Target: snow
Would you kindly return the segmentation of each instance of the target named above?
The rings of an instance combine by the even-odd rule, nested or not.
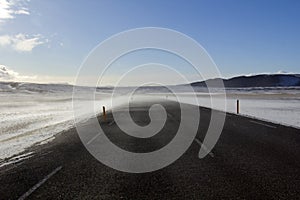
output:
[[[218,98],[218,96],[214,94],[216,103],[213,108],[218,110],[225,111],[231,113],[236,113],[236,101],[239,100],[240,106],[240,115],[243,115],[276,123],[293,127],[300,128],[300,90],[269,90],[256,92],[247,90],[243,91],[240,89],[238,90],[231,90],[230,93],[227,93],[226,101],[226,105],[225,109],[222,105],[223,105],[224,99]],[[209,94],[200,94],[202,95],[197,95],[198,103],[197,105],[212,108],[210,96]],[[183,103],[188,103],[192,104],[191,97],[186,94],[176,94],[179,95],[184,95]],[[173,97],[168,97],[168,99],[176,99]]]
[[[0,160],[6,158],[10,157],[23,151],[27,148],[39,142],[51,141],[50,139],[58,133],[69,128],[74,127],[74,117],[72,105],[72,98],[71,93],[50,93],[44,94],[38,93],[34,94],[14,93],[0,92]],[[82,104],[84,118],[90,116],[95,113],[89,113],[83,108],[88,100],[83,99],[79,102]],[[100,112],[101,102],[100,102],[94,106],[98,106]]]
[[[0,168],[5,166],[7,165],[19,163],[24,160],[29,158],[33,156],[34,152],[27,152],[29,153],[25,153],[20,155],[15,156],[11,158],[7,161],[4,161],[0,162]]]
[[[53,140],[55,135],[74,126],[74,115],[72,101],[72,95],[73,87],[69,85],[49,84],[7,83],[0,83],[0,160],[11,157],[22,152],[27,148],[36,144],[44,144]],[[238,88],[227,90],[226,109],[229,112],[235,113],[236,109],[236,99],[240,99],[240,110],[241,114],[295,127],[300,128],[300,87],[294,87],[292,88]],[[97,89],[95,101],[84,97],[85,92],[91,91],[91,88],[82,87],[78,89],[82,92],[82,97],[76,99],[83,120],[87,119],[101,111],[103,104],[108,109],[112,108],[110,99],[112,88],[107,88]],[[165,89],[158,88],[158,89],[145,88],[138,91],[136,96],[140,96],[140,100],[148,100],[151,98],[157,97],[170,99],[175,98]],[[211,100],[209,95],[205,89],[197,88],[198,105],[207,107],[211,107]],[[184,87],[177,87],[178,95],[182,95],[183,103],[192,103],[191,97],[192,95],[185,91]],[[223,100],[216,96],[224,91],[215,88],[214,94],[217,98],[215,109],[224,110],[221,105]],[[121,105],[123,101],[121,96],[120,99],[114,102],[114,106]],[[92,102],[96,110],[90,110],[85,107]],[[122,95],[126,93],[127,89],[125,88],[122,93]]]

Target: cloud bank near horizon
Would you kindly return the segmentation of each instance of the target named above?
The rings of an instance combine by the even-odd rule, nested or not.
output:
[[[0,65],[0,80],[5,81],[9,81],[30,80],[34,81],[37,77],[35,76],[24,76],[19,74],[19,73],[12,70],[3,65]]]
[[[17,72],[6,66],[0,64],[0,81],[9,82],[21,82],[40,83],[46,83],[44,84],[51,83],[71,84],[73,84],[74,80],[74,77],[70,76],[55,76],[35,75],[24,75]]]
[[[25,82],[36,83],[51,84],[55,83],[58,84],[70,84],[74,85],[76,77],[74,76],[58,76],[36,75],[25,75],[20,73],[13,70],[9,67],[0,64],[0,81],[9,82]],[[152,80],[152,75],[157,79],[157,74],[149,74],[146,76],[139,75],[137,76],[133,76],[128,79],[123,86],[136,86],[140,79],[144,79],[144,78],[148,79],[149,84]],[[104,76],[97,86],[103,86],[101,87],[112,86],[116,86],[112,83],[121,77],[115,76]],[[237,75],[229,77],[224,77],[222,78],[227,79],[239,76],[250,76],[262,74],[298,74],[296,73],[281,71],[272,73],[268,72],[264,73],[259,73],[243,75]],[[165,75],[158,78],[165,81],[164,85],[172,85],[181,84],[172,78],[166,79]],[[83,86],[93,86],[89,80],[93,79],[95,77],[86,76],[85,78],[86,82]],[[195,80],[197,81],[202,81],[204,80]]]

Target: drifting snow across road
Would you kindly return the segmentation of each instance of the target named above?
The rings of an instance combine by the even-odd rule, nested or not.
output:
[[[51,140],[55,134],[74,126],[74,120],[72,104],[72,96],[73,86],[60,84],[40,84],[28,83],[0,82],[0,160],[19,153],[36,143],[44,143]],[[227,96],[227,112],[235,113],[236,107],[236,100],[239,99],[241,104],[240,111],[242,115],[246,115],[278,123],[300,128],[300,87],[290,87],[288,88],[280,87],[278,88],[232,88],[226,90]],[[85,109],[86,103],[92,100],[85,98],[85,92],[95,88],[81,87],[82,93],[83,94],[81,99],[83,119],[100,112],[103,105],[106,105],[109,110],[110,106],[110,99],[113,88],[97,88],[96,92],[95,111]],[[137,90],[135,97],[144,97],[148,100],[155,97],[171,100],[177,100],[168,91],[166,88],[154,87],[145,87]],[[198,98],[199,106],[211,107],[210,97],[205,88],[194,86]],[[184,86],[174,86],[176,91],[178,91],[177,95],[183,95],[184,103],[191,103],[189,94],[185,92]],[[215,88],[212,95],[217,95],[220,89]],[[122,93],[126,94],[128,88],[123,88]],[[214,109],[218,109],[218,105],[215,105]]]
[[[50,141],[53,136],[58,133],[74,126],[73,118],[72,99],[72,94],[73,86],[56,84],[43,84],[3,82],[4,83],[0,83],[0,160],[22,152],[26,148],[43,141]],[[90,100],[84,98],[84,92],[81,100],[84,117],[88,117],[94,114],[84,109],[85,102]],[[95,105],[97,110],[100,112],[101,102]]]

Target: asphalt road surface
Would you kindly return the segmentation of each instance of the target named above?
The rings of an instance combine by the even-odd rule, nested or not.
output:
[[[231,114],[226,114],[226,121],[220,138],[212,152],[203,159],[199,159],[198,154],[210,120],[211,109],[188,106],[192,109],[200,109],[201,118],[197,135],[189,149],[177,160],[165,168],[152,172],[138,174],[121,172],[106,166],[94,158],[83,145],[75,129],[71,129],[57,135],[54,141],[47,144],[32,147],[26,152],[34,152],[30,158],[0,167],[0,199],[140,199],[274,199],[300,199],[300,130],[293,128],[249,118]],[[166,124],[158,134],[148,139],[131,137],[123,133],[113,121],[112,115],[108,115],[106,121],[99,119],[104,130],[110,133],[106,136],[118,146],[129,151],[138,152],[148,152],[161,148],[172,140],[178,128],[180,120],[180,111],[179,104],[172,102],[163,102],[168,114]],[[140,125],[146,125],[149,121],[148,111],[149,105],[145,104],[132,107],[130,113],[134,121]],[[218,112],[219,116],[226,113]]]

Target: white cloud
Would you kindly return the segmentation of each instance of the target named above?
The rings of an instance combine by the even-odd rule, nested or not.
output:
[[[27,76],[21,75],[17,72],[14,71],[3,65],[0,65],[0,81],[28,81],[26,80],[30,81],[34,80],[38,77],[34,76]]]
[[[13,13],[17,14],[30,15],[30,13],[27,9],[23,8],[23,9],[18,10]]]
[[[27,36],[29,35],[20,34],[16,34],[18,35],[4,35],[0,36],[0,46],[3,47],[7,47],[11,48],[16,51],[21,52],[31,52],[33,48],[34,48],[39,45],[43,44],[47,41],[43,40],[43,39],[41,35]]]
[[[74,77],[72,76],[53,76],[37,75],[31,76],[33,75],[21,75],[17,72],[8,67],[5,66],[0,64],[0,81],[19,82],[23,82],[42,83],[66,83],[73,84],[74,82]]]
[[[0,46],[5,46],[10,44],[11,42],[11,40],[9,36],[7,35],[2,35],[4,36],[0,36]]]
[[[11,8],[11,3],[6,0],[0,0],[0,21],[7,19],[11,19],[14,18],[13,13],[14,12]]]
[[[32,49],[41,44],[45,43],[45,39],[43,42],[41,35],[35,35],[31,36],[22,34],[18,34],[16,35],[0,35],[0,47],[8,47],[16,51],[23,52],[28,52],[32,51]],[[13,19],[18,15],[30,15],[29,9],[27,7],[29,0],[0,0],[0,26],[4,24],[7,20],[12,19]]]
[[[27,7],[26,8],[27,1],[21,0],[0,0],[0,23],[2,24],[7,20],[15,18],[16,15],[29,15],[30,13]]]

